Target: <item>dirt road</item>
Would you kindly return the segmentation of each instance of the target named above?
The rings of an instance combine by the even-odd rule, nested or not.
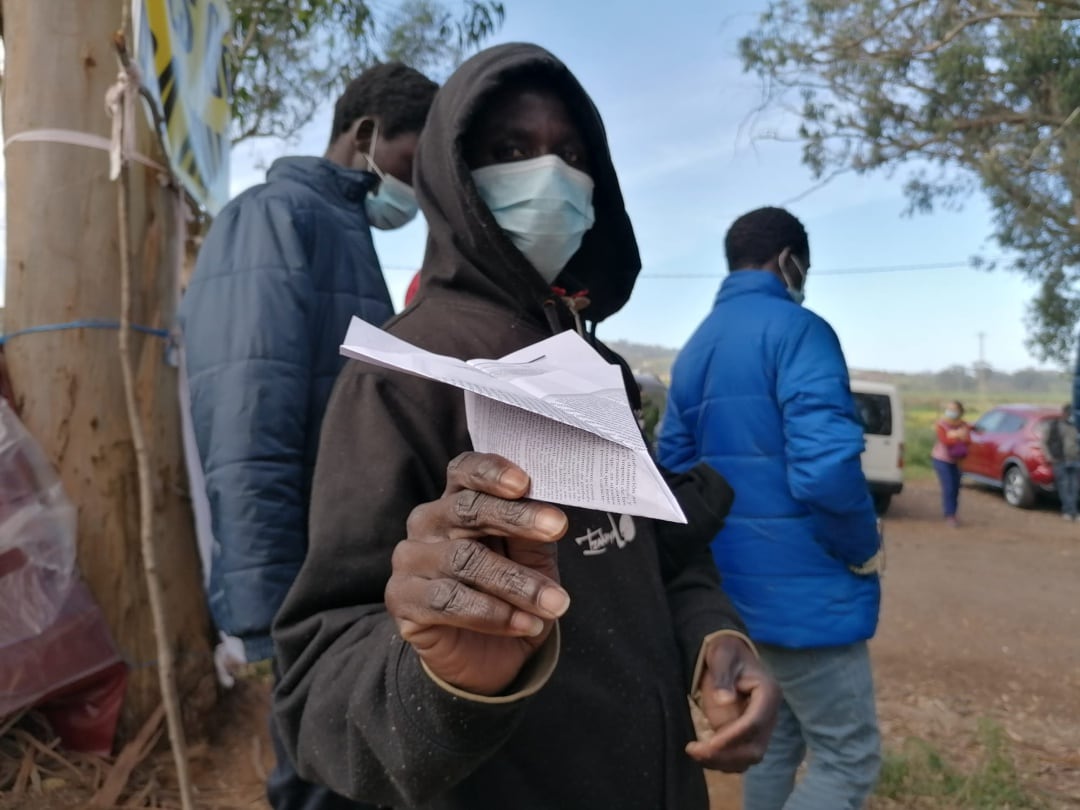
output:
[[[915,482],[895,501],[886,523],[888,559],[880,630],[872,645],[882,726],[887,749],[897,750],[912,736],[928,741],[946,758],[963,762],[979,755],[973,743],[980,720],[994,720],[1004,731],[1023,782],[1043,795],[1047,808],[1080,808],[1080,524],[1066,523],[1049,507],[1030,512],[1011,509],[996,494],[965,489],[961,501],[962,528],[948,529],[940,519],[934,482]],[[221,708],[223,737],[192,749],[193,770],[200,788],[201,806],[208,808],[264,808],[263,785],[272,760],[266,734],[267,686],[249,681],[232,692]],[[739,810],[738,778],[710,776],[714,810]],[[0,796],[0,807],[59,808],[84,806],[86,796],[74,791],[83,801],[68,802],[65,792],[8,803]],[[870,810],[940,810],[975,806],[874,798]],[[154,758],[139,784],[168,784],[172,770],[167,753]],[[992,800],[976,806],[996,810],[1002,805]]]
[[[933,742],[940,751],[963,755],[981,718],[998,721],[1013,744],[1023,778],[1046,795],[1052,807],[1080,807],[1080,524],[1065,523],[1050,505],[1028,513],[1008,507],[996,493],[965,488],[961,495],[961,528],[951,529],[941,523],[936,485],[932,482],[915,482],[894,502],[886,522],[888,560],[879,633],[872,644],[882,726],[887,746],[896,748],[913,735]],[[713,810],[738,810],[738,780],[713,779]]]

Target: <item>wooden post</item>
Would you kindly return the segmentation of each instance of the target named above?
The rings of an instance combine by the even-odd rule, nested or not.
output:
[[[132,667],[122,731],[134,732],[160,703],[154,635],[139,547],[138,483],[115,330],[82,328],[17,336],[5,347],[19,415],[59,469],[66,491],[79,510],[79,568],[102,607],[116,640]],[[117,190],[108,177],[109,160],[106,151],[57,143],[17,142],[7,148],[7,264],[5,328],[9,333],[29,327],[94,319],[118,321],[120,304]],[[32,130],[57,129],[108,137],[111,131],[103,96],[118,74],[112,42],[125,0],[50,0],[46,2],[2,0],[6,66],[2,93],[5,137]],[[216,697],[209,633],[182,454],[176,370],[165,362],[166,340],[141,334],[133,338],[137,391],[152,467],[157,553],[166,582],[165,605],[171,620],[171,640],[188,730],[197,734]],[[177,285],[169,259],[173,254],[175,200],[154,171],[137,164],[130,169],[131,241],[134,254],[133,323],[167,331],[172,325]],[[138,151],[164,162],[140,111]]]

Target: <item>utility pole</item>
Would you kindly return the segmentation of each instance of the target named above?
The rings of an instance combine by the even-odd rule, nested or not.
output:
[[[78,562],[82,573],[103,610],[116,641],[131,669],[121,733],[132,734],[160,703],[154,634],[140,553],[138,485],[115,329],[83,327],[29,333],[11,339],[5,347],[19,415],[59,470],[65,489],[78,509]],[[7,265],[5,326],[8,334],[33,327],[119,320],[120,294],[117,188],[109,179],[109,157],[106,151],[64,143],[20,141],[7,147]],[[58,130],[109,138],[111,125],[103,100],[118,71],[112,37],[121,23],[124,0],[48,0],[2,0],[6,62],[2,93],[5,137],[33,131]],[[141,332],[133,337],[135,388],[151,462],[156,552],[165,581],[165,601],[177,678],[189,730],[197,733],[216,697],[207,618],[182,455],[176,370],[166,362],[166,340]],[[160,183],[157,171],[136,164],[130,171],[130,241],[133,258],[133,323],[156,330],[171,329],[177,286],[173,273],[175,196]],[[140,109],[137,151],[165,163]]]
[[[985,358],[985,341],[986,333],[981,331],[977,334],[979,342],[979,358],[976,372],[978,389],[980,397],[985,403],[987,396],[988,372],[989,370]]]

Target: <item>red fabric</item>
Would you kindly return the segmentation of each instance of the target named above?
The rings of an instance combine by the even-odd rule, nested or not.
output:
[[[39,707],[66,749],[104,756],[111,755],[117,722],[123,705],[128,678],[128,667],[120,660],[104,669],[45,698]]]
[[[418,290],[420,285],[420,273],[418,270],[410,282],[405,295],[405,307],[410,305]]]
[[[65,748],[104,755],[110,753],[127,681],[127,670],[112,640],[103,615],[84,583],[76,581],[57,618],[42,632],[0,650],[0,715],[10,714],[24,708],[39,707],[49,720]]]

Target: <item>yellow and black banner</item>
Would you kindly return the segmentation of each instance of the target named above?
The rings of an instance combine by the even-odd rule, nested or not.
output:
[[[164,116],[168,156],[173,170],[193,197],[213,215],[227,202],[229,195],[230,109],[229,90],[231,83],[228,55],[230,19],[226,0],[133,0],[138,44],[136,51],[143,84],[155,99]]]

